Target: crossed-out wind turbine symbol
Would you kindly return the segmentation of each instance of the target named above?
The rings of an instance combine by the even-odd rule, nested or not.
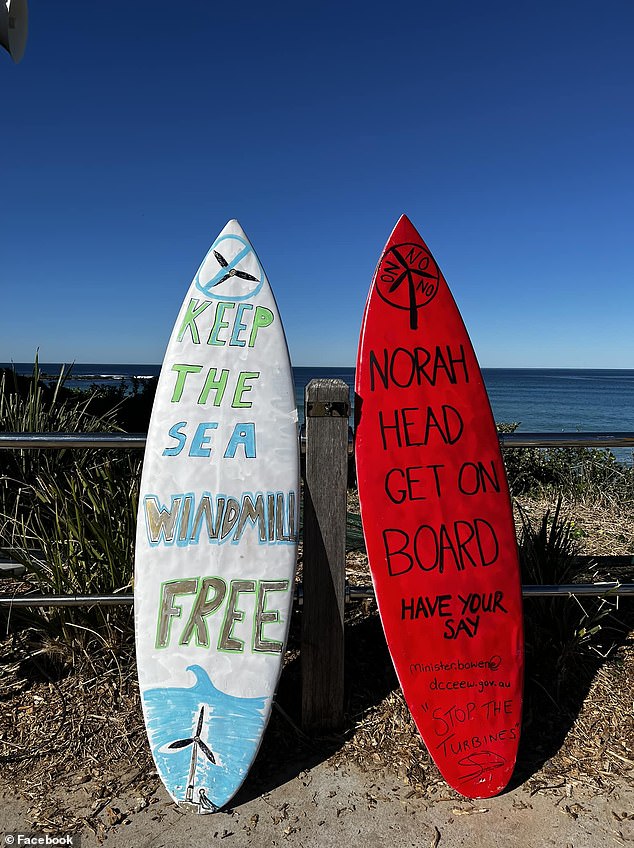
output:
[[[407,308],[410,316],[410,328],[415,331],[418,327],[418,310],[426,301],[428,281],[437,284],[438,274],[428,272],[430,261],[429,256],[417,257],[418,266],[409,263],[396,246],[388,250],[385,259],[389,253],[394,256],[400,268],[392,260],[390,270],[393,273],[400,271],[383,296],[385,300],[393,305],[400,305],[388,297],[393,295],[399,288],[406,279],[407,281],[407,288],[408,306],[399,308]],[[420,301],[419,294],[423,294]],[[416,281],[415,276],[420,278]]]

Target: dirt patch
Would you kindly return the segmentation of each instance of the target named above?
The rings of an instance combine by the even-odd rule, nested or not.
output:
[[[123,638],[116,652],[104,651],[98,659],[69,667],[63,653],[36,641],[26,626],[0,643],[0,792],[21,799],[32,827],[41,832],[89,831],[99,840],[153,806],[161,791],[145,735],[131,637]],[[353,767],[366,776],[395,781],[409,799],[427,803],[442,797],[463,804],[459,796],[448,790],[422,743],[403,700],[386,647],[374,601],[366,600],[346,605],[346,724],[339,734],[312,740],[301,732],[299,632],[301,628],[301,609],[294,612],[286,662],[275,709],[260,753],[247,781],[251,792],[263,793],[321,762],[336,770]],[[568,668],[567,676],[548,668],[554,657],[531,658],[528,653],[524,724],[516,780],[531,792],[583,790],[607,796],[634,777],[634,718],[631,699],[634,683],[634,643],[631,637],[634,603],[624,598],[601,623],[606,640],[602,647],[593,646]],[[630,555],[634,549],[634,527],[630,516],[602,515],[596,508],[565,505],[574,518],[584,553]],[[370,582],[366,558],[361,550],[349,551],[346,571],[350,583],[364,585]],[[524,506],[537,521],[551,504],[529,502]],[[530,636],[530,613],[527,600],[527,642]]]

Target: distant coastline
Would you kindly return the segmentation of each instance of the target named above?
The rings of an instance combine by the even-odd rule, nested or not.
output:
[[[519,430],[526,432],[634,432],[634,369],[516,368],[482,368],[483,374],[496,422],[519,423]],[[123,382],[131,389],[134,382],[159,377],[160,364],[75,363],[71,366],[60,363],[39,363],[43,379],[56,380],[63,366],[71,371],[66,386],[85,389],[92,385],[119,385]],[[298,409],[302,409],[305,386],[312,378],[337,377],[347,382],[354,403],[354,367],[319,367],[300,366],[293,368]],[[18,374],[31,375],[34,363],[0,363],[0,367],[15,369]],[[631,451],[620,452],[631,460]]]

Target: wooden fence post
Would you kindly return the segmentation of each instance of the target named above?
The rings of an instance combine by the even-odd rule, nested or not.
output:
[[[342,379],[314,379],[307,385],[305,396],[306,428],[306,444],[304,490],[303,573],[303,602],[301,652],[302,676],[302,724],[307,731],[327,731],[339,728],[343,722],[344,690],[344,624],[346,513],[347,500],[349,389]]]

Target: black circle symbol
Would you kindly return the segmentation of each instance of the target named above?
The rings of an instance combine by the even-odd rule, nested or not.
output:
[[[440,272],[433,257],[426,248],[419,244],[405,243],[388,248],[379,262],[376,278],[377,291],[383,300],[395,307],[409,312],[411,329],[416,330],[418,326],[418,310],[429,303],[438,292]]]

